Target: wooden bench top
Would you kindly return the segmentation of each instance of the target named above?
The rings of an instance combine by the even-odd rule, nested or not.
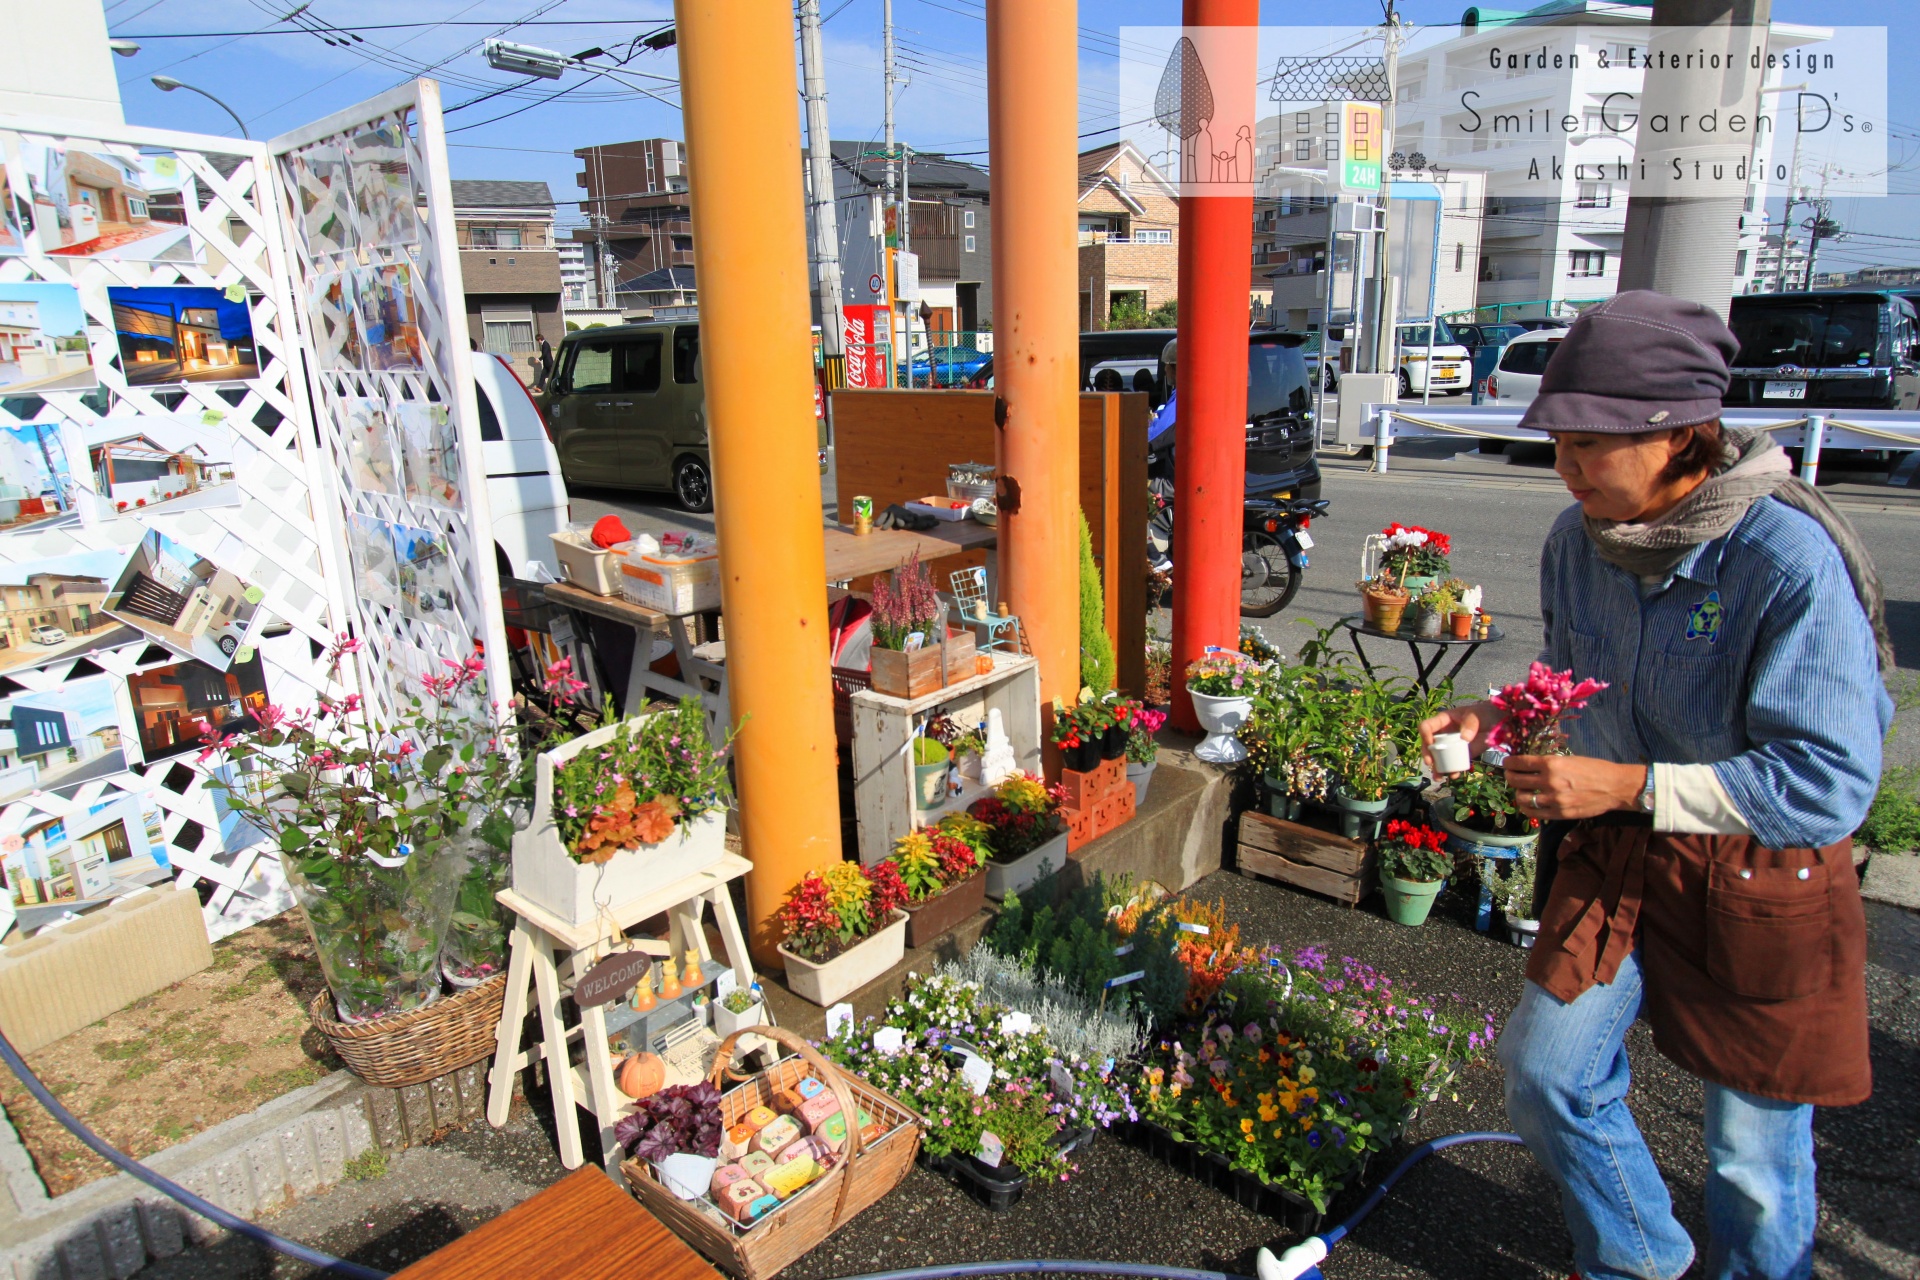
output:
[[[596,1166],[590,1164],[395,1275],[394,1280],[484,1280],[495,1277],[517,1280],[626,1280],[643,1273],[651,1280],[725,1280],[719,1273]]]

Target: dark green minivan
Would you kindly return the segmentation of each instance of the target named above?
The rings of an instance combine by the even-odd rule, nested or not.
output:
[[[713,489],[699,354],[699,326],[693,321],[663,321],[587,329],[566,334],[556,355],[554,376],[540,400],[567,485],[669,491],[686,511],[704,512],[712,509]],[[824,468],[825,429],[816,392],[816,431]]]

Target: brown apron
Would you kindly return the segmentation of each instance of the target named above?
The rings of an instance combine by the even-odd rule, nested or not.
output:
[[[1865,986],[1865,922],[1848,839],[1821,849],[1767,849],[1747,836],[1658,834],[1644,815],[1613,814],[1579,824],[1565,838],[1527,976],[1561,1000],[1570,1001],[1594,984],[1612,982],[1623,959],[1639,944],[1645,991],[1643,1010],[1661,1054],[1694,1075],[1744,1092],[1791,1102],[1833,1106],[1861,1103],[1871,1092]]]

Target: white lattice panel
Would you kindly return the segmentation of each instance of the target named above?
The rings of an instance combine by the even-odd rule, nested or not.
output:
[[[257,588],[258,621],[252,633],[271,702],[291,708],[310,706],[324,678],[323,649],[334,634],[351,629],[373,652],[363,693],[374,706],[393,707],[411,676],[485,646],[493,689],[508,689],[496,574],[489,548],[484,481],[436,87],[421,81],[295,135],[264,144],[130,127],[111,129],[0,115],[0,154],[16,204],[16,254],[0,257],[0,285],[71,284],[79,294],[98,390],[0,391],[0,429],[40,423],[48,438],[115,432],[113,420],[219,414],[235,431],[235,505],[115,514],[103,503],[90,524],[71,514],[0,532],[0,565],[136,545],[151,529]],[[23,796],[0,807],[0,841],[124,795],[155,808],[177,884],[200,887],[210,933],[217,938],[291,905],[277,858],[225,813],[192,752],[143,765],[126,679],[189,657],[144,638],[0,677],[0,692],[44,695],[75,679],[101,674],[115,682],[127,770]],[[187,234],[159,262],[50,253],[31,211],[30,159],[43,164],[50,150],[136,160],[164,150],[177,164]],[[258,371],[238,382],[138,385],[121,365],[110,287],[186,286],[245,291]],[[421,197],[410,241],[368,246],[309,244],[296,211],[287,158],[339,136],[354,137],[371,121],[393,121],[400,165],[384,170]],[[323,273],[340,270],[350,258],[362,270],[403,266],[411,273],[422,357],[419,369],[342,370],[317,351],[305,290]],[[350,399],[374,395],[399,406],[438,403],[448,410],[441,451],[458,450],[455,493],[437,499],[369,491],[350,470],[342,427]],[[353,588],[347,513],[435,533],[450,556],[449,605],[426,617],[367,601]]]

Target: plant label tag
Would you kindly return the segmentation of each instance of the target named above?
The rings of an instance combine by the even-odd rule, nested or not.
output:
[[[1113,953],[1115,957],[1119,957],[1131,954],[1134,949],[1134,944],[1128,943],[1114,949]]]
[[[235,303],[244,303],[247,299],[247,292],[244,284],[237,282],[226,287],[223,295],[228,302]]]
[[[964,1061],[961,1071],[962,1077],[972,1089],[976,1096],[984,1095],[991,1084],[993,1073],[991,1065],[981,1057],[970,1055]]]
[[[875,1052],[888,1057],[895,1056],[904,1050],[906,1039],[906,1031],[897,1027],[882,1027],[875,1032],[873,1038],[873,1048]]]
[[[563,650],[574,642],[575,636],[573,625],[569,619],[564,616],[553,616],[549,623],[549,638]]]
[[[1029,1014],[1019,1011],[1011,1011],[1002,1016],[1000,1023],[1000,1031],[1003,1036],[1009,1036],[1030,1034],[1033,1029],[1033,1021]]]
[[[853,1018],[853,1006],[846,1001],[830,1006],[826,1013],[825,1024],[827,1039],[837,1038],[843,1028],[850,1026]]]
[[[1004,1141],[999,1137],[990,1131],[982,1131],[977,1158],[990,1167],[999,1168],[1004,1158]]]
[[[1050,1065],[1049,1072],[1050,1083],[1055,1097],[1064,1100],[1073,1100],[1076,1096],[1075,1086],[1071,1075],[1062,1064],[1056,1061]]]
[[[1104,985],[1109,989],[1140,980],[1145,976],[1145,970],[1138,970],[1110,979]]]
[[[739,988],[738,980],[732,968],[726,968],[721,971],[715,982],[714,1000],[716,1004],[723,1002],[728,995]]]
[[[575,1003],[582,1009],[613,1003],[651,971],[651,960],[644,952],[630,951],[615,954],[593,966],[577,982],[572,993]]]
[[[1176,929],[1201,935],[1210,935],[1210,926],[1198,923],[1177,922]]]
[[[201,425],[210,427],[219,425],[225,418],[224,412],[216,409],[208,409],[203,411],[200,418]]]

